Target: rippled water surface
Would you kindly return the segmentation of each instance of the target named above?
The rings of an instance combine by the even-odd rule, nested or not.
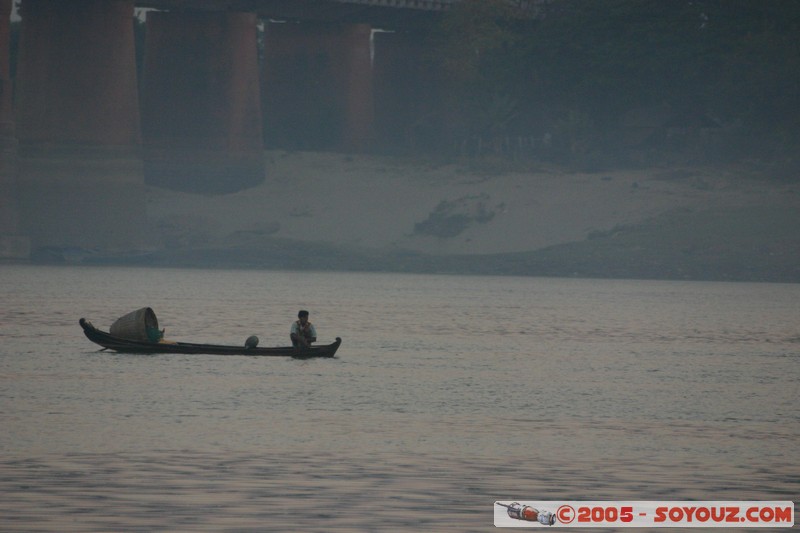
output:
[[[744,500],[797,500],[800,493],[800,285],[585,280],[335,273],[0,266],[0,531],[241,531],[490,530],[495,500]],[[287,345],[289,326],[299,308],[308,308],[322,343],[344,338],[337,358],[314,360],[193,355],[123,355],[100,350],[84,337],[77,323],[84,316],[104,330],[118,317],[142,306],[153,306],[169,339],[241,345],[251,333],[260,336],[262,346]]]

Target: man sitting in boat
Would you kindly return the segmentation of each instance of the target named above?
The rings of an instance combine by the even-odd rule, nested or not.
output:
[[[293,323],[291,328],[290,337],[295,348],[309,348],[312,342],[317,341],[315,327],[308,320],[309,312],[305,310],[300,310],[298,314],[298,320]]]

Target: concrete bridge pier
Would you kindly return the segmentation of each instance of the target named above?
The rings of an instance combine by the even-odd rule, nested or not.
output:
[[[371,26],[362,24],[302,23],[269,23],[265,29],[264,88],[264,121],[267,146],[291,149],[364,151],[372,145],[374,116]]]
[[[13,0],[0,0],[0,260],[26,259],[29,255],[29,242],[27,238],[19,234],[19,226],[16,191],[16,161],[17,145],[12,108],[12,88],[9,69],[10,17]]]
[[[219,193],[233,192],[262,183],[265,176],[259,81],[256,14],[233,12],[150,12],[147,18],[145,62],[143,78],[142,129],[146,182],[151,185],[190,192]]]
[[[139,121],[133,29],[133,0],[25,0],[21,10],[22,21],[16,95],[17,133],[19,140],[18,169],[19,209],[22,233],[30,236],[32,248],[98,248],[102,250],[126,250],[146,246],[145,193],[139,147]]]
[[[345,126],[342,138],[342,147],[346,150],[363,152],[373,145],[374,130],[373,57],[372,27],[365,24],[355,24],[347,26],[344,33],[345,44],[347,81],[347,101]]]

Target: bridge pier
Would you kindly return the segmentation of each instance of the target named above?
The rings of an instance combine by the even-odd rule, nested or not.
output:
[[[98,248],[104,250],[125,250],[146,245],[145,194],[139,148],[139,121],[133,29],[133,0],[85,0],[70,2],[59,0],[25,0],[23,7],[19,63],[17,73],[17,135],[19,139],[18,170],[20,229],[31,238],[32,248]]]
[[[178,190],[211,193],[233,192],[261,183],[265,176],[258,65],[256,17],[253,13],[199,12],[150,12],[147,18],[145,64],[143,78],[142,126],[146,183]]]
[[[0,260],[13,260],[26,259],[29,255],[30,244],[28,238],[19,234],[19,224],[16,191],[16,161],[17,145],[12,108],[12,86],[9,69],[10,17],[13,0],[0,0]]]
[[[371,29],[368,24],[271,23],[265,29],[264,86],[263,90],[265,135],[268,146],[291,149],[362,151],[372,146],[374,113],[373,107]]]

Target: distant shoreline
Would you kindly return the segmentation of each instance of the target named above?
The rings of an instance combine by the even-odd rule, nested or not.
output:
[[[728,168],[699,168],[624,170],[599,173],[575,173],[556,168],[523,170],[399,158],[328,153],[268,151],[265,183],[237,193],[214,196],[148,188],[147,215],[154,244],[149,250],[104,250],[50,249],[35,251],[31,263],[108,264],[173,267],[359,271],[633,279],[776,282],[800,283],[800,184],[754,179],[745,171]]]

